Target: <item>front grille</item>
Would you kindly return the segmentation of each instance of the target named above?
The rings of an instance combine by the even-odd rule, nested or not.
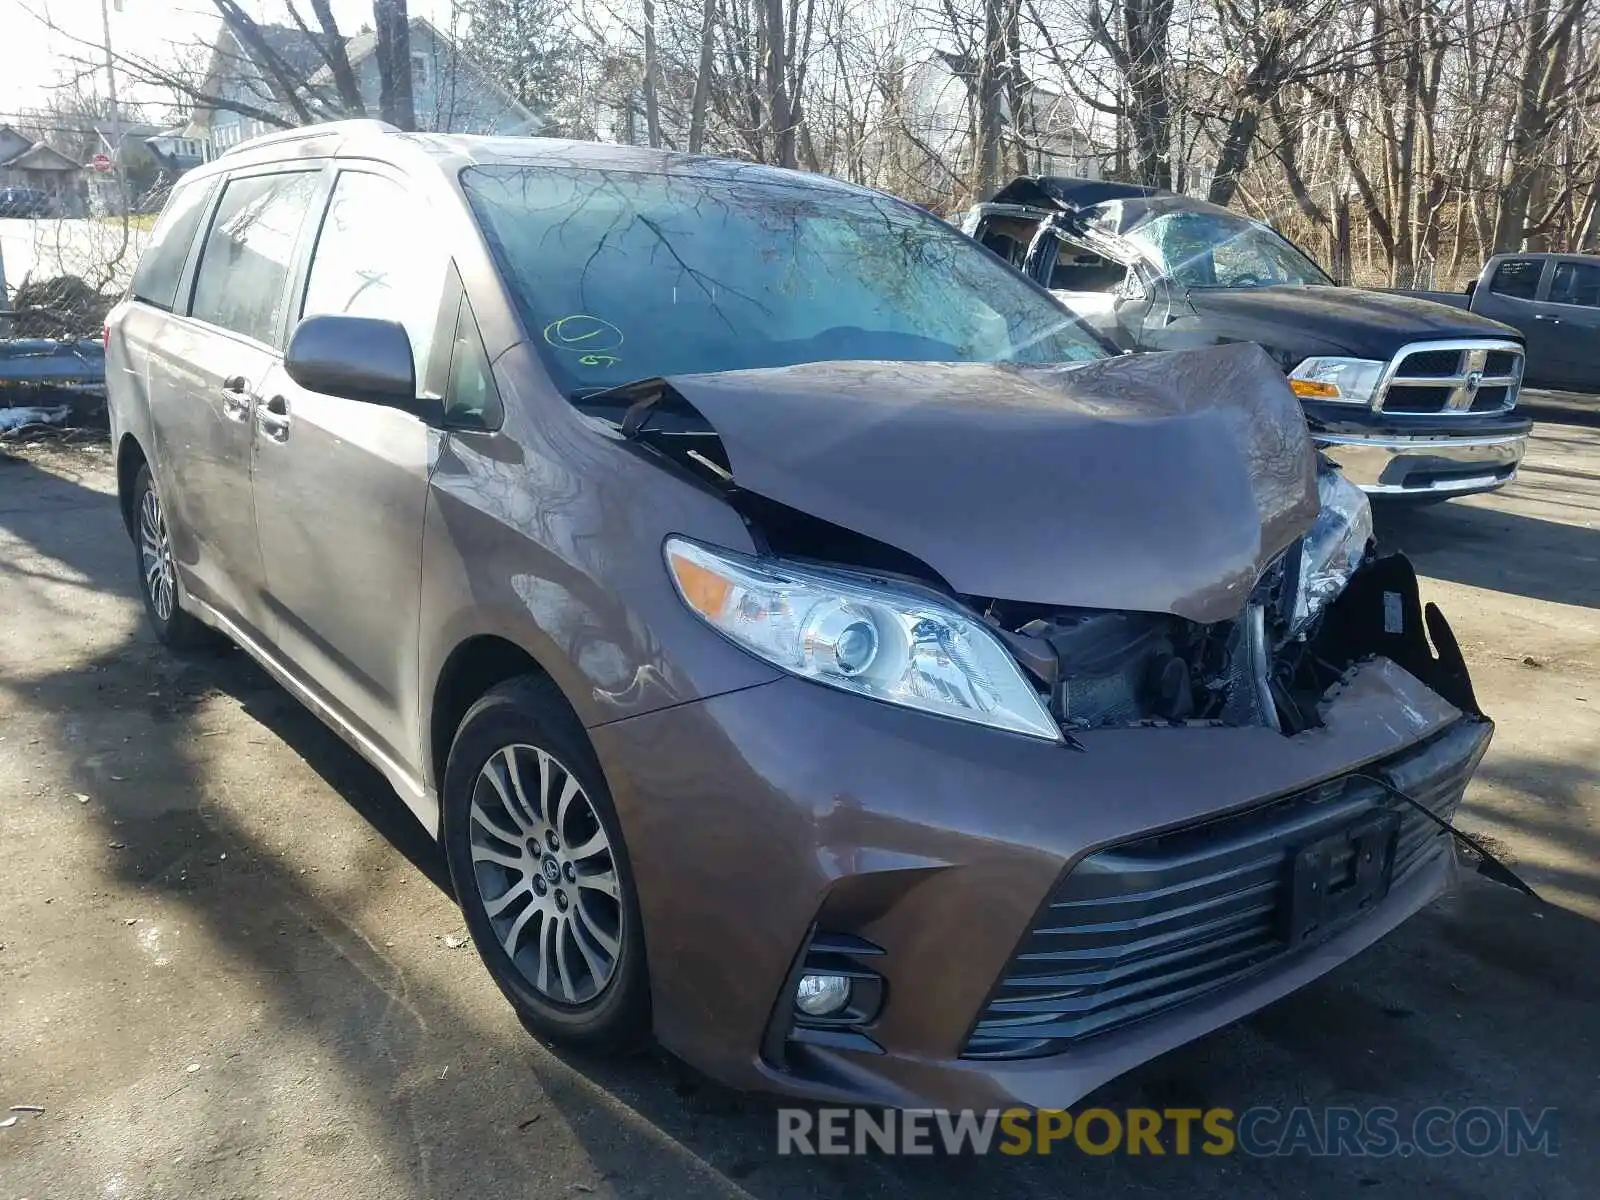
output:
[[[1018,1058],[1060,1053],[1086,1037],[1126,1025],[1243,978],[1285,954],[1292,865],[1297,850],[1387,809],[1399,818],[1391,887],[1448,848],[1448,834],[1373,782],[1348,776],[1241,813],[1097,851],[1061,879],[998,981],[962,1052],[968,1058]],[[1489,723],[1465,718],[1432,739],[1370,769],[1448,820],[1488,742]]]
[[[1449,401],[1452,389],[1448,387],[1407,386],[1390,392],[1384,405],[1385,410],[1391,412],[1436,413],[1445,409]]]
[[[1375,405],[1381,410],[1393,413],[1427,415],[1510,410],[1516,403],[1523,367],[1522,347],[1510,342],[1459,341],[1415,344],[1403,348],[1395,358]]]
[[[1523,356],[1521,351],[1498,350],[1489,352],[1484,369],[1487,377],[1520,375],[1523,363]]]
[[[1405,373],[1409,376],[1422,378],[1454,376],[1459,373],[1461,356],[1460,351],[1450,350],[1423,350],[1411,352],[1404,361]]]

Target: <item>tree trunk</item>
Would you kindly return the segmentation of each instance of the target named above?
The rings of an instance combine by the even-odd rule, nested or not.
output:
[[[1303,135],[1301,125],[1292,121],[1278,98],[1273,97],[1270,106],[1278,139],[1276,151],[1284,176],[1300,212],[1322,228],[1329,225],[1329,214],[1315,201],[1300,165],[1300,155]],[[1344,247],[1348,254],[1348,240]]]
[[[1172,70],[1168,48],[1168,36],[1174,0],[1124,0],[1127,52],[1131,70],[1129,84],[1138,182],[1148,186],[1171,187],[1173,177],[1170,147],[1171,103],[1168,88],[1168,77]]]
[[[1516,108],[1510,134],[1507,169],[1503,181],[1503,197],[1497,221],[1494,250],[1518,250],[1532,231],[1530,217],[1535,205],[1543,166],[1541,162],[1562,93],[1566,92],[1575,25],[1587,9],[1588,0],[1561,0],[1561,7],[1553,9],[1552,0],[1528,0],[1523,28],[1526,43],[1517,74]]]
[[[772,133],[773,159],[777,166],[793,169],[797,167],[795,129],[788,96],[787,33],[783,0],[764,0],[765,34],[765,53],[764,66],[767,114]]]
[[[312,9],[323,35],[319,47],[334,79],[342,105],[349,116],[358,117],[366,116],[365,105],[353,70],[346,52],[344,39],[331,10],[330,0],[310,0]]]
[[[1001,133],[1001,111],[1005,44],[1000,0],[984,0],[984,43],[980,49],[975,103],[972,185],[976,199],[985,200],[998,189]]]
[[[1580,211],[1580,217],[1573,246],[1574,250],[1582,252],[1600,252],[1600,172],[1596,177],[1592,180],[1587,197]]]
[[[318,118],[309,108],[301,91],[304,80],[297,75],[270,46],[257,23],[233,0],[213,0],[223,20],[238,43],[261,66],[266,84],[274,97],[290,109],[296,124],[313,124]],[[235,105],[233,111],[245,112],[244,107]],[[257,112],[245,114],[259,117]],[[275,118],[276,123],[289,124]]]
[[[1240,176],[1248,165],[1250,152],[1260,125],[1260,108],[1252,105],[1239,107],[1234,114],[1221,144],[1207,198],[1212,203],[1225,206],[1231,203],[1239,186]]]
[[[717,0],[703,0],[704,7],[697,76],[691,107],[691,118],[688,145],[689,153],[701,153],[704,143],[707,114],[714,60],[714,39],[717,15]]]
[[[414,131],[416,127],[412,82],[412,70],[409,39],[409,21],[407,0],[374,0],[374,25],[377,42],[376,54],[380,75],[380,114],[382,119],[406,131]]]
[[[1341,191],[1333,201],[1333,222],[1331,234],[1331,267],[1334,280],[1346,286],[1352,282],[1353,274],[1351,247],[1350,208],[1347,195]]]
[[[658,101],[658,91],[660,68],[657,54],[655,9],[653,0],[642,0],[644,27],[644,65],[643,94],[648,144],[653,148],[658,148],[662,145]]]
[[[1028,144],[1039,140],[1031,97],[1031,85],[1024,72],[1020,34],[1021,0],[1008,0],[1004,16],[1004,71],[1005,93],[1012,131],[1011,169],[1017,175],[1028,174]]]

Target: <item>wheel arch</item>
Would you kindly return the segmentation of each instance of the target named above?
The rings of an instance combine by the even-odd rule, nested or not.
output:
[[[116,457],[116,474],[119,509],[126,529],[132,537],[134,530],[132,507],[134,484],[140,468],[150,466],[149,457],[135,435],[131,433],[125,433],[118,443]]]
[[[576,719],[576,710],[555,677],[526,647],[499,634],[479,633],[464,638],[447,654],[429,693],[426,741],[428,780],[441,797],[450,748],[464,716],[474,703],[496,685],[520,676],[533,675],[551,679],[558,694]]]

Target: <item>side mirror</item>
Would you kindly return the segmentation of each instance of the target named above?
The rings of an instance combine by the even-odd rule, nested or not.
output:
[[[412,349],[407,332],[399,322],[372,318],[329,314],[306,317],[295,328],[283,361],[287,375],[297,384],[311,391],[420,413]]]

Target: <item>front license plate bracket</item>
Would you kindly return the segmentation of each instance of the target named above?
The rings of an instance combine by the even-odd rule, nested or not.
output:
[[[1390,811],[1372,815],[1340,832],[1300,848],[1291,859],[1290,892],[1285,933],[1291,947],[1320,941],[1359,911],[1372,907],[1387,894],[1392,880],[1394,855],[1400,824],[1399,813]]]

